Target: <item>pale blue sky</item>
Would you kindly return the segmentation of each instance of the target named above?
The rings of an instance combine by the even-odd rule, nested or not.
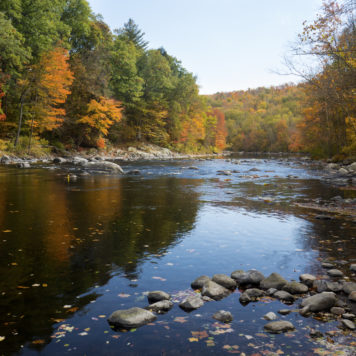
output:
[[[119,28],[131,17],[146,34],[146,39],[150,44],[150,48],[164,47],[169,54],[181,60],[184,67],[196,75],[203,94],[275,85],[296,80],[298,78],[275,75],[272,70],[283,70],[282,62],[289,45],[301,31],[303,20],[313,20],[321,5],[322,0],[178,0],[88,0],[95,13],[100,13],[112,29]]]

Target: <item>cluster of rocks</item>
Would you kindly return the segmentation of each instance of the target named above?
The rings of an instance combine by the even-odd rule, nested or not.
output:
[[[236,269],[230,276],[223,274],[215,274],[212,278],[204,275],[197,278],[190,285],[197,294],[189,296],[179,304],[180,308],[188,312],[195,310],[203,306],[205,302],[218,301],[228,296],[238,287],[242,292],[239,298],[241,304],[245,305],[251,302],[258,302],[262,297],[274,298],[286,304],[292,304],[301,298],[299,313],[304,317],[321,312],[330,312],[333,317],[341,320],[341,327],[354,330],[355,326],[354,321],[356,316],[351,313],[346,303],[339,298],[336,293],[343,293],[351,303],[356,302],[356,283],[343,281],[319,280],[311,274],[301,274],[298,281],[288,281],[277,273],[273,273],[266,277],[260,272],[256,270],[245,271]],[[168,312],[174,305],[169,294],[163,291],[151,291],[147,296],[149,305],[145,309],[136,307],[124,310],[116,310],[108,319],[108,323],[117,328],[135,328],[156,320],[156,315]],[[277,314],[270,312],[263,317],[269,321],[264,327],[266,332],[279,333],[294,330],[293,324],[284,320],[277,320]],[[227,323],[233,320],[232,314],[227,311],[221,310],[213,315],[214,319]],[[343,273],[329,265],[328,264],[328,274],[334,278],[343,277]],[[290,314],[291,309],[282,309],[277,312],[282,315]],[[356,265],[354,264],[350,266],[352,272],[356,272]]]

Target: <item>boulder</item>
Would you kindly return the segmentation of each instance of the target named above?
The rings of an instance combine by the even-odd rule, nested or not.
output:
[[[341,175],[347,175],[348,174],[348,170],[342,167],[338,170],[338,173]]]
[[[126,329],[136,328],[154,321],[156,317],[153,313],[147,310],[138,307],[134,307],[129,309],[123,310],[118,310],[112,313],[108,319],[109,324]]]
[[[173,302],[172,302],[168,300],[161,300],[161,301],[151,304],[146,308],[154,312],[159,313],[164,313],[169,311],[173,306]]]
[[[345,319],[352,320],[356,318],[356,315],[351,313],[346,313],[342,315],[342,318]]]
[[[152,291],[148,293],[147,297],[150,304],[160,301],[165,300],[170,300],[171,297],[170,294],[167,293],[163,291]]]
[[[274,321],[269,323],[264,326],[265,331],[271,333],[276,334],[295,330],[293,324],[287,321]]]
[[[203,275],[194,280],[191,284],[192,289],[202,289],[205,283],[211,280],[208,276],[204,275]]]
[[[352,272],[356,272],[356,264],[351,264],[350,269]]]
[[[328,281],[326,280],[315,280],[313,284],[313,288],[315,288],[319,294],[320,293],[326,291],[338,292],[342,290],[343,286],[341,283]]]
[[[343,284],[343,289],[342,289],[344,293],[346,293],[348,296],[351,292],[356,291],[356,283],[354,282],[347,282]]]
[[[53,159],[53,163],[56,164],[62,164],[67,162],[67,160],[65,158],[61,157],[57,157]]]
[[[106,171],[114,173],[119,173],[124,174],[124,172],[122,168],[117,164],[112,162],[106,161],[96,161],[92,162],[88,162],[85,166],[87,168],[93,170]]]
[[[247,303],[249,302],[258,300],[259,298],[264,296],[265,294],[265,292],[259,289],[253,288],[249,289],[248,289],[243,293],[241,294],[239,299],[241,303]]]
[[[299,278],[301,282],[309,287],[310,287],[314,284],[313,283],[316,279],[317,278],[313,275],[309,274],[303,274],[299,276]]]
[[[335,266],[332,264],[328,262],[323,262],[322,265],[323,268],[328,269],[333,269]]]
[[[277,273],[273,273],[271,274],[260,282],[260,287],[263,289],[275,288],[278,290],[282,289],[288,282],[280,275]]]
[[[270,288],[266,291],[267,295],[271,296],[278,291],[276,288]]]
[[[283,291],[286,291],[292,294],[302,294],[307,292],[308,291],[308,287],[304,284],[293,281],[292,282],[288,282],[283,288]]]
[[[277,319],[277,315],[276,314],[272,312],[268,312],[268,313],[264,315],[264,319],[271,321],[275,320]]]
[[[231,313],[227,311],[221,310],[219,311],[213,315],[213,318],[219,321],[224,323],[228,323],[232,321],[233,319],[233,317]]]
[[[282,302],[293,303],[294,301],[294,296],[287,292],[282,290],[283,291],[278,291],[273,294],[273,298],[274,297],[278,299],[284,301]]]
[[[244,285],[259,285],[260,283],[265,277],[262,273],[256,270],[250,270],[246,272],[239,270],[232,272],[231,277],[232,278],[239,284]]]
[[[3,155],[0,159],[0,163],[3,164],[8,164],[11,160],[11,158],[7,155]]]
[[[74,163],[72,164],[79,165],[85,166],[88,162],[88,160],[84,158],[76,156],[77,157],[74,157],[72,161]]]
[[[356,174],[356,162],[354,162],[347,167],[350,172],[355,172]]]
[[[228,289],[235,289],[237,284],[235,280],[224,274],[216,274],[212,277],[212,281]]]
[[[317,294],[302,300],[301,307],[308,307],[310,312],[317,312],[325,310],[328,310],[335,305],[336,301],[336,297],[334,293],[332,292],[322,292],[324,293]]]
[[[337,269],[329,269],[327,272],[328,275],[332,277],[339,278],[339,277],[343,277],[344,273],[343,275],[343,272]]]
[[[215,300],[219,300],[225,297],[230,293],[229,290],[218,284],[212,281],[207,281],[204,285],[202,289],[202,294],[203,296],[207,296]]]
[[[348,298],[350,301],[355,302],[356,302],[356,291],[352,291],[349,295]]]
[[[287,315],[291,313],[291,310],[289,309],[280,309],[282,310],[278,310],[278,313],[282,315]]]
[[[191,311],[199,308],[204,305],[204,301],[202,299],[199,295],[195,295],[197,296],[192,296],[188,297],[182,302],[179,305],[179,307],[187,311]]]
[[[344,309],[340,307],[332,307],[330,310],[331,313],[337,315],[341,315],[345,314],[345,309]]]
[[[20,168],[30,168],[30,166],[29,162],[21,162],[17,164],[17,167]]]

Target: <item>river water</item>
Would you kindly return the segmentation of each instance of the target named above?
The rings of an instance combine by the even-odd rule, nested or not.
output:
[[[331,260],[353,281],[348,265],[356,259],[356,224],[353,218],[338,216],[331,220],[315,219],[318,212],[294,206],[295,202],[317,199],[328,200],[335,196],[355,198],[355,191],[326,185],[319,178],[319,172],[310,165],[291,159],[238,159],[240,161],[227,159],[123,163],[124,170],[140,169],[141,175],[80,175],[75,179],[66,177],[73,167],[40,166],[24,169],[0,166],[0,272],[0,354],[43,355],[222,355],[232,353],[250,355],[277,355],[352,354],[356,334],[339,330],[339,320],[322,322],[314,318],[303,318],[296,312],[277,318],[293,322],[296,332],[279,335],[269,335],[262,330],[266,322],[262,317],[268,312],[285,308],[298,309],[298,302],[289,307],[271,298],[244,306],[239,303],[239,289],[220,302],[209,302],[194,312],[186,313],[176,304],[171,311],[158,317],[154,323],[126,332],[112,330],[106,320],[113,310],[147,306],[147,290],[163,290],[172,294],[177,303],[192,293],[190,283],[199,275],[228,274],[237,269],[257,269],[266,275],[276,271],[287,279],[297,279],[301,273],[311,273],[318,276],[326,275],[320,261]],[[214,313],[221,309],[230,311],[235,319],[227,327],[211,318]],[[316,340],[309,337],[310,327],[328,333],[329,337]],[[234,171],[230,176],[219,175],[219,170]]]

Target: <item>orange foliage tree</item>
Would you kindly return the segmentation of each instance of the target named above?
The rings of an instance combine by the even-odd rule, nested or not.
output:
[[[96,144],[98,148],[105,148],[105,142],[103,136],[107,136],[109,128],[115,123],[120,121],[122,117],[122,110],[121,103],[115,100],[106,98],[101,96],[98,100],[94,99],[90,101],[87,107],[87,113],[85,116],[78,120],[78,123],[84,124],[88,126],[87,135],[91,135],[93,137],[97,136]]]
[[[225,123],[225,116],[224,114],[221,110],[215,109],[213,111],[214,116],[218,117],[217,118],[216,132],[215,139],[215,147],[220,150],[222,150],[226,147],[226,143],[227,131]]]
[[[71,93],[70,88],[74,78],[73,74],[70,70],[68,60],[69,58],[68,51],[59,46],[42,55],[38,64],[33,67],[33,77],[29,80],[32,91],[32,103],[31,107],[32,119],[31,126],[36,127],[39,132],[50,131],[60,126],[64,119],[66,113],[63,107],[67,97]]]

